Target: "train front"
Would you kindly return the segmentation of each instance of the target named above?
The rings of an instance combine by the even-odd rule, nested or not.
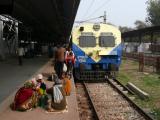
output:
[[[121,40],[121,34],[119,30],[119,29],[114,26],[106,24],[99,24],[87,23],[75,28],[74,29],[72,33],[72,49],[75,54],[76,58],[76,62],[74,66],[74,75],[75,79],[82,80],[104,80],[105,76],[110,74],[113,72],[118,71],[119,66],[121,62],[122,49]]]

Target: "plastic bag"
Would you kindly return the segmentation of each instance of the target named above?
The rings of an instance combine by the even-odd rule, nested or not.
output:
[[[65,63],[64,62],[63,68],[63,72],[67,72],[67,67]]]
[[[60,90],[59,89],[59,88],[56,84],[53,88],[54,97],[54,101],[55,103],[59,103],[63,100],[63,96]]]

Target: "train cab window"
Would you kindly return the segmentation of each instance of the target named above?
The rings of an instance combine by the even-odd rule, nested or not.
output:
[[[95,36],[93,36],[81,35],[79,38],[79,43],[80,47],[95,47],[96,45],[96,40]]]
[[[102,36],[102,34],[99,38],[99,46],[102,47],[114,47],[115,45],[115,37],[113,36],[104,36],[106,35]]]

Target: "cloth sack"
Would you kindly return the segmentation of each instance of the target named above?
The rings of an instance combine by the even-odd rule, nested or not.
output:
[[[53,85],[53,89],[54,101],[55,103],[59,103],[63,100],[63,96],[60,90],[59,91],[59,87],[62,87],[62,85],[55,85],[54,87]]]

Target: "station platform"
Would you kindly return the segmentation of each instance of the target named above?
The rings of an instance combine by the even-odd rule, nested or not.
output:
[[[74,81],[72,78],[72,91],[70,96],[66,96],[67,102],[67,110],[63,112],[57,112],[47,113],[44,109],[39,107],[35,108],[30,111],[22,112],[16,111],[12,111],[9,106],[13,101],[14,97],[15,94],[19,87],[21,87],[22,86],[18,86],[14,92],[6,98],[0,104],[0,119],[5,120],[29,120],[27,119],[32,120],[79,120],[78,106],[77,104],[76,93],[75,88]],[[39,73],[41,73],[44,75],[45,79],[47,79],[47,75],[52,73],[53,71],[54,73],[53,69],[52,60],[50,60],[47,62],[45,59],[44,61],[48,63],[41,65],[41,69],[40,67],[32,76],[25,80],[28,80],[35,76]],[[47,85],[49,87],[53,85],[53,82],[48,82],[50,81],[45,80],[45,82]],[[23,84],[25,81],[24,82],[20,84],[23,85]]]
[[[40,56],[42,57],[27,58],[23,58],[23,65],[21,66],[18,65],[18,58],[16,57],[9,57],[5,59],[7,60],[1,61],[0,62],[0,103],[6,99],[9,95],[15,91],[17,87],[21,86],[27,79],[29,79],[41,69],[44,64],[45,66],[46,62],[50,59],[46,56]]]

